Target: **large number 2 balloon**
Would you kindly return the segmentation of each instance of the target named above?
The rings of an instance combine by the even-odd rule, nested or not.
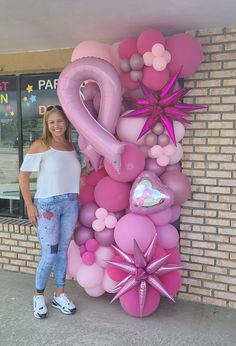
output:
[[[121,101],[121,86],[119,77],[113,66],[104,60],[93,57],[85,57],[77,60],[68,65],[62,72],[59,78],[57,91],[60,102],[64,110],[70,121],[75,128],[93,148],[90,147],[90,155],[94,150],[99,154],[103,156],[112,163],[115,169],[119,172],[120,164],[120,156],[125,146],[113,136],[120,113]],[[98,84],[101,94],[101,100],[98,118],[96,121],[84,105],[80,93],[80,87],[85,80],[93,80]]]

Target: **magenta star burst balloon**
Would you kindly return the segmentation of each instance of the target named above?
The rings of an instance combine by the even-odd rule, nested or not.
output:
[[[163,88],[160,92],[155,92],[147,88],[141,81],[140,83],[144,96],[143,98],[131,99],[131,101],[135,109],[135,110],[128,113],[121,117],[127,118],[134,117],[148,117],[137,139],[138,140],[154,127],[157,122],[161,122],[168,132],[170,137],[176,146],[176,141],[173,124],[173,120],[178,121],[184,124],[187,123],[191,124],[191,122],[185,118],[192,116],[186,112],[208,107],[199,105],[187,104],[181,102],[182,98],[191,89],[185,88],[181,88],[173,92],[173,90],[178,80],[181,70],[181,68]]]
[[[183,265],[176,265],[166,264],[170,254],[169,254],[158,259],[153,259],[153,257],[156,245],[156,235],[155,235],[144,255],[135,239],[134,240],[134,257],[127,254],[120,249],[113,245],[113,247],[116,251],[124,260],[123,262],[106,261],[109,263],[119,268],[127,273],[128,275],[114,287],[113,292],[117,292],[111,302],[111,303],[138,285],[139,295],[139,305],[140,317],[142,317],[149,285],[151,286],[161,294],[165,296],[174,302],[173,298],[167,291],[159,279],[159,277],[167,273],[175,271],[183,268]]]

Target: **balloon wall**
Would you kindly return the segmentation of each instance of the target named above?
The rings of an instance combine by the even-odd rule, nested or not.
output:
[[[76,278],[77,282],[91,297],[98,297],[107,292],[114,294],[112,301],[119,300],[122,308],[130,315],[138,317],[148,316],[158,308],[162,296],[174,301],[174,297],[181,286],[181,276],[179,270],[183,268],[180,262],[180,254],[178,248],[179,234],[173,223],[180,217],[180,206],[190,197],[191,187],[188,179],[181,171],[181,160],[183,153],[181,142],[185,132],[184,124],[189,124],[190,112],[203,107],[184,103],[183,98],[189,90],[178,85],[178,77],[187,77],[194,73],[200,65],[203,58],[201,45],[195,37],[184,33],[174,35],[166,39],[162,33],[149,28],[136,37],[128,37],[110,46],[93,40],[81,42],[73,51],[71,62],[60,75],[58,86],[58,95],[62,106],[71,122],[79,133],[79,143],[81,150],[94,169],[89,175],[82,178],[79,200],[81,205],[79,221],[69,248],[67,274]]]

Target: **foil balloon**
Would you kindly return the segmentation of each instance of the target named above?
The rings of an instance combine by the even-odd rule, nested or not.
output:
[[[77,60],[68,65],[61,73],[58,82],[57,93],[61,104],[67,116],[74,127],[92,147],[88,152],[92,155],[93,150],[111,162],[116,170],[119,171],[120,165],[120,156],[125,146],[113,136],[120,113],[121,101],[121,86],[118,74],[112,65],[104,60],[93,57],[85,57]],[[80,87],[85,80],[93,80],[98,84],[101,94],[101,102],[97,121],[93,117],[84,105],[80,93]]]
[[[151,285],[156,291],[157,291],[174,302],[173,298],[166,289],[159,278],[164,274],[176,271],[183,268],[183,265],[167,264],[170,254],[157,259],[153,259],[154,250],[156,246],[156,235],[154,237],[145,253],[142,252],[135,239],[134,240],[134,259],[115,246],[112,247],[119,253],[119,255],[123,258],[124,262],[106,261],[109,263],[127,273],[126,277],[116,284],[113,290],[116,294],[112,300],[111,303],[131,290],[135,287],[138,287],[139,291],[139,303],[140,317],[142,317],[146,301],[147,291]]]
[[[130,210],[135,213],[140,214],[150,214],[158,212],[169,207],[173,204],[174,199],[174,195],[171,189],[165,185],[161,183],[161,181],[154,172],[148,171],[143,171],[136,179],[133,184],[130,193]]]

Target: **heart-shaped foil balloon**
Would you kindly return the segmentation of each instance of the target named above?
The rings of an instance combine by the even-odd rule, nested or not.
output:
[[[172,190],[161,182],[161,181],[154,172],[148,171],[143,171],[135,180],[132,186],[130,194],[130,210],[135,213],[140,214],[150,214],[158,212],[169,207],[173,204],[174,199],[174,195]]]

